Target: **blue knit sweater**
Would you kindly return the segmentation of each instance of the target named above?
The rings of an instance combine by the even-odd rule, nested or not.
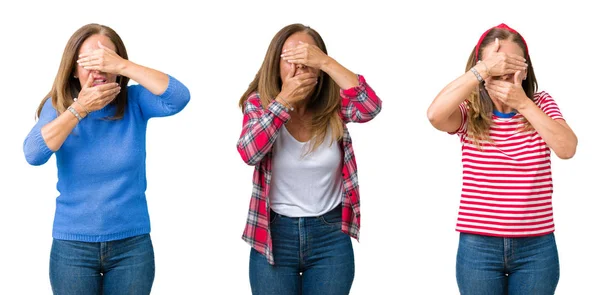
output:
[[[145,193],[146,187],[145,161],[146,157],[146,129],[148,120],[153,117],[161,117],[176,114],[186,106],[190,98],[189,90],[177,80],[170,76],[168,87],[162,95],[156,96],[140,85],[128,86],[128,104],[123,118],[119,120],[105,120],[115,114],[116,107],[112,105],[91,113],[75,127],[59,150],[55,152],[58,174],[56,209],[52,236],[57,239],[91,242],[101,242],[121,239],[151,232]],[[39,120],[24,141],[24,153],[27,161],[34,166],[46,163],[53,153],[46,144],[41,135],[41,128],[58,116],[49,98],[43,107]]]

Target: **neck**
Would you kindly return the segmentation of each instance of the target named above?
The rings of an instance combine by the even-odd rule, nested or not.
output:
[[[295,112],[301,117],[305,115],[308,109],[308,103],[306,99],[303,100],[298,102],[297,102],[295,106]]]
[[[493,101],[494,107],[494,109],[502,113],[506,113],[504,114],[510,113],[516,111],[511,107],[509,107],[509,106],[497,101]]]

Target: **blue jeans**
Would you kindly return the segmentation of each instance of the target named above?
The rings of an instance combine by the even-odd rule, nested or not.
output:
[[[499,295],[543,295],[554,294],[559,278],[559,263],[557,249],[554,234],[548,234],[543,236],[520,238],[503,238],[461,233],[460,238],[456,266],[456,274],[458,286],[461,294],[466,295],[474,294]]]
[[[153,283],[155,270],[153,246],[149,234],[145,234],[120,240],[96,243],[53,239],[50,262],[50,279],[53,293],[61,295],[80,294],[103,294],[107,295],[118,294],[149,294]]]
[[[351,241],[349,236],[341,231],[341,206],[323,215],[316,217],[310,217],[290,218],[271,211],[271,220],[270,224],[273,243],[273,252],[275,260],[275,265],[270,265],[264,256],[255,250],[251,249],[249,272],[252,294],[259,295],[289,295],[294,294],[345,295],[349,293],[354,277],[354,255]]]

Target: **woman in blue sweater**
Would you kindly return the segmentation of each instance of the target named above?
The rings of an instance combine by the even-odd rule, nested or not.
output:
[[[76,31],[68,41],[51,91],[42,101],[37,111],[38,121],[24,141],[25,158],[32,166],[46,163],[52,154],[56,154],[58,173],[56,208],[53,230],[53,240],[50,263],[50,280],[54,294],[149,294],[154,278],[154,254],[149,234],[150,224],[145,194],[146,184],[145,164],[146,152],[145,144],[147,123],[150,118],[176,114],[186,106],[190,98],[189,90],[176,79],[159,71],[130,62],[124,44],[116,32],[110,28],[99,24],[88,24]],[[128,86],[130,78],[140,84]]]

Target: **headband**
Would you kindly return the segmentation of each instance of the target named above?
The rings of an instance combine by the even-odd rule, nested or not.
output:
[[[501,24],[491,28],[484,32],[479,39],[475,49],[475,54],[476,60],[479,60],[479,56],[478,56],[481,44],[484,39],[491,30],[495,28],[503,29],[508,30],[508,31],[519,35],[521,38],[525,46],[525,55],[529,54],[528,53],[528,47],[526,42],[524,38],[515,30],[503,23],[501,23]]]

